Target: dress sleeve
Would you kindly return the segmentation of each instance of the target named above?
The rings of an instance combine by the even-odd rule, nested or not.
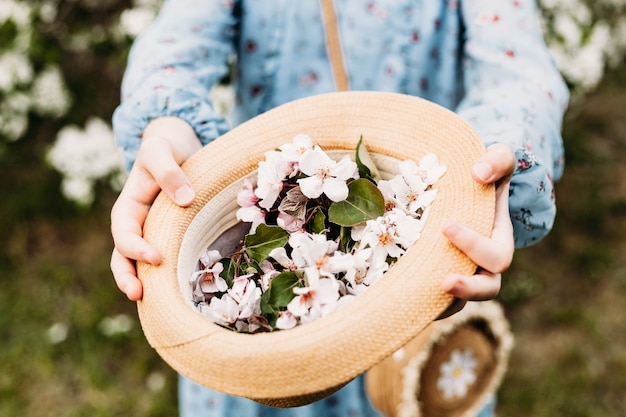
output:
[[[166,0],[153,24],[135,40],[129,55],[128,63],[122,84],[122,96],[121,103],[113,114],[113,126],[116,142],[123,151],[127,170],[132,167],[140,145],[143,130],[152,119],[164,116],[175,116],[183,119],[193,128],[204,145],[229,130],[228,122],[213,108],[209,92],[227,73],[229,60],[233,53],[236,31],[233,2],[197,0]]]
[[[487,146],[494,143],[505,143],[515,151],[517,164],[511,183],[509,203],[516,247],[532,245],[545,236],[552,228],[556,210],[553,184],[563,173],[563,149],[561,133],[562,118],[569,99],[569,92],[548,51],[541,34],[535,0],[470,0],[461,2],[464,30],[463,72],[465,94],[457,109],[457,113],[472,125]]]

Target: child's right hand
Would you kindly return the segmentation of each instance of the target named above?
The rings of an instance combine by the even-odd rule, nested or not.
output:
[[[193,129],[183,120],[173,117],[161,117],[150,122],[144,132],[142,142],[136,160],[125,184],[111,211],[111,230],[115,246],[112,254],[110,266],[118,287],[133,301],[141,299],[143,294],[141,281],[137,278],[136,261],[158,265],[161,261],[161,256],[156,249],[143,239],[143,227],[148,211],[161,189],[177,204],[183,207],[190,205],[195,197],[195,193],[180,166],[186,160],[202,146]]]

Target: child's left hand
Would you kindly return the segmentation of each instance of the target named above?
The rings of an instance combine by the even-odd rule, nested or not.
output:
[[[496,208],[494,225],[491,237],[486,237],[464,225],[453,222],[445,226],[442,232],[450,241],[478,265],[476,273],[470,276],[465,276],[457,274],[450,274],[445,277],[441,286],[443,290],[461,300],[470,301],[481,301],[495,298],[501,288],[501,274],[510,267],[515,249],[512,224],[510,219],[508,202],[510,181],[515,168],[515,154],[509,146],[502,144],[495,144],[488,147],[486,152],[474,165],[472,171],[472,178],[482,184],[496,183]]]

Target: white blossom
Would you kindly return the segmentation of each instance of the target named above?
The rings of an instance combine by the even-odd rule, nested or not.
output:
[[[58,67],[54,66],[49,66],[38,74],[32,86],[32,91],[33,109],[41,115],[48,115],[54,117],[59,117],[65,114],[69,108],[71,103],[71,99],[68,91],[65,85],[62,74]]]
[[[437,381],[437,387],[445,399],[450,400],[458,398],[463,398],[467,395],[469,388],[476,380],[476,369],[478,362],[472,349],[468,348],[463,350],[456,349],[451,352],[449,360],[440,365],[440,375]]]
[[[146,29],[151,24],[155,17],[155,12],[153,9],[146,7],[134,7],[136,8],[127,9],[122,12],[120,16],[120,28],[122,32],[132,37],[136,37]]]
[[[119,314],[117,315],[103,318],[100,322],[98,327],[101,332],[106,336],[111,337],[120,334],[128,333],[134,326],[134,321],[129,315],[125,314]]]
[[[300,171],[309,176],[298,180],[302,193],[309,198],[316,198],[324,194],[333,201],[341,201],[346,199],[348,195],[348,188],[346,181],[351,178],[358,178],[358,172],[357,165],[346,156],[337,162],[333,160],[318,146],[304,152],[299,161]]]
[[[297,319],[289,310],[285,310],[287,311],[282,312],[278,318],[276,322],[276,328],[283,330],[291,329],[297,325]]]
[[[84,130],[76,126],[67,126],[59,131],[56,140],[47,154],[47,162],[64,176],[64,187],[63,191],[67,198],[77,202],[88,201],[96,181],[107,178],[111,175],[115,175],[115,181],[119,184],[119,175],[123,170],[123,159],[121,154],[114,142],[112,130],[109,125],[99,118],[91,118],[87,122]]]
[[[215,322],[222,325],[230,325],[234,323],[239,316],[239,307],[236,301],[227,293],[220,298],[216,297],[212,298],[207,309],[206,307],[202,309],[202,313],[209,316]]]
[[[22,1],[8,0],[0,0],[0,24],[10,20],[19,28],[24,27],[30,24],[30,16],[32,11],[30,5]]]
[[[48,341],[52,344],[58,344],[66,340],[69,332],[69,326],[65,323],[61,322],[57,322],[47,329],[47,335]]]
[[[338,284],[336,279],[332,278],[317,278],[315,279],[309,279],[308,286],[294,288],[295,297],[289,303],[287,307],[289,312],[300,319],[302,323],[306,323],[318,319],[335,310],[339,297]]]
[[[0,55],[0,91],[10,91],[19,85],[27,84],[32,81],[34,74],[33,66],[27,56],[12,50]]]
[[[265,160],[259,162],[257,173],[257,187],[255,193],[260,200],[259,206],[268,210],[273,206],[280,192],[283,188],[283,180],[288,176],[291,171],[290,163],[281,157],[280,152],[274,151],[265,152]]]

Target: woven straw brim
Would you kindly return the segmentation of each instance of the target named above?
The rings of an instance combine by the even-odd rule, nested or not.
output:
[[[437,105],[415,97],[391,93],[369,92],[340,92],[305,98],[275,108],[239,126],[202,149],[182,166],[197,193],[195,202],[188,208],[179,208],[162,193],[157,197],[145,223],[144,237],[164,255],[160,266],[138,264],[138,273],[144,287],[143,299],[138,304],[139,315],[146,338],[167,363],[180,373],[201,384],[221,392],[285,406],[298,405],[302,402],[281,400],[305,397],[309,402],[327,394],[353,379],[408,342],[446,309],[453,299],[440,290],[441,279],[448,273],[472,274],[476,266],[441,235],[441,228],[451,219],[466,224],[486,236],[492,230],[495,200],[493,186],[479,186],[470,176],[471,165],[484,153],[484,147],[475,132],[455,114]],[[432,205],[421,237],[381,280],[351,302],[323,318],[290,330],[251,335],[233,332],[210,322],[191,307],[179,284],[189,280],[180,261],[182,241],[201,241],[203,237],[193,237],[207,231],[203,223],[212,223],[211,229],[225,230],[234,224],[234,213],[228,204],[233,195],[226,190],[254,173],[265,152],[292,141],[295,134],[306,134],[325,150],[354,150],[361,135],[370,153],[388,156],[399,160],[410,159],[417,161],[427,153],[435,153],[448,170],[437,184],[438,196]],[[216,211],[204,212],[205,205],[214,207]]]

